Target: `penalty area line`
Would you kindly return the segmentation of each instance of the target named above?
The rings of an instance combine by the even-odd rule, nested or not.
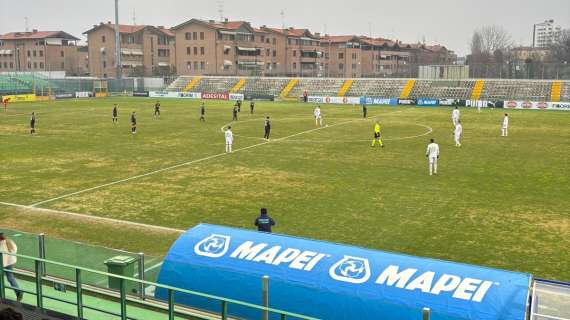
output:
[[[352,120],[329,125],[308,130],[293,134],[282,138],[265,141],[241,148],[236,149],[229,153],[224,152],[201,158],[174,165],[160,169],[141,174],[118,180],[107,183],[84,189],[49,199],[30,204],[29,207],[36,207],[41,205],[59,200],[77,195],[107,187],[141,178],[153,175],[167,171],[218,158],[238,152],[247,150],[271,143],[285,140],[293,137],[312,132],[356,121],[360,121],[361,119],[356,120]]]

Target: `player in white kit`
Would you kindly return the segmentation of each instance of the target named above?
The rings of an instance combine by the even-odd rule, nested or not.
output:
[[[427,159],[428,157],[429,171],[429,175],[431,176],[434,174],[438,175],[437,174],[437,164],[439,157],[439,144],[435,143],[434,139],[431,139],[430,142],[427,147],[426,154]]]
[[[226,153],[231,153],[232,151],[233,138],[233,134],[231,130],[231,126],[229,126],[225,132],[226,149]]]
[[[322,116],[320,106],[317,106],[314,110],[314,114],[316,126],[322,126]]]
[[[452,112],[452,122],[455,128],[456,125],[459,120],[460,116],[460,112],[458,108],[459,107],[455,107]]]
[[[506,112],[505,114],[502,125],[502,135],[500,136],[507,137],[508,135],[508,130],[509,120],[508,115]]]
[[[455,146],[457,147],[461,147],[461,143],[460,141],[462,134],[462,125],[460,120],[458,120],[456,126],[455,125],[454,136]]]

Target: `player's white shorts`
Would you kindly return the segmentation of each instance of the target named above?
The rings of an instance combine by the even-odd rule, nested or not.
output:
[[[233,140],[227,139],[226,138],[226,143],[227,145],[231,145],[233,142]]]
[[[437,162],[437,157],[431,157],[427,158],[429,159],[429,164],[432,164]]]

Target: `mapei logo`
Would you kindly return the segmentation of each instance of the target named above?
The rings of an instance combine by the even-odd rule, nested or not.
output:
[[[329,275],[335,280],[357,284],[365,283],[369,279],[371,274],[370,269],[369,262],[367,259],[345,255],[343,259],[334,264],[329,270]]]
[[[221,257],[226,254],[228,250],[231,238],[228,236],[216,234],[211,234],[210,236],[202,240],[195,245],[194,250],[197,255],[209,257],[213,258],[217,258]]]

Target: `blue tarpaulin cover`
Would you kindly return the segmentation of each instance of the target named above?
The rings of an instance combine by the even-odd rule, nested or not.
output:
[[[201,224],[189,230],[176,241],[166,256],[158,278],[159,283],[261,305],[261,278],[265,275],[269,276],[270,298],[270,307],[323,319],[351,319],[420,320],[423,307],[430,307],[432,320],[468,319],[473,320],[525,320],[531,275],[489,268],[372,250],[352,246],[205,224]],[[178,293],[175,298],[176,303],[207,310],[219,312],[220,302]],[[230,305],[228,311],[233,316],[249,319],[259,319],[260,311]],[[156,297],[167,299],[167,291],[157,288]]]

